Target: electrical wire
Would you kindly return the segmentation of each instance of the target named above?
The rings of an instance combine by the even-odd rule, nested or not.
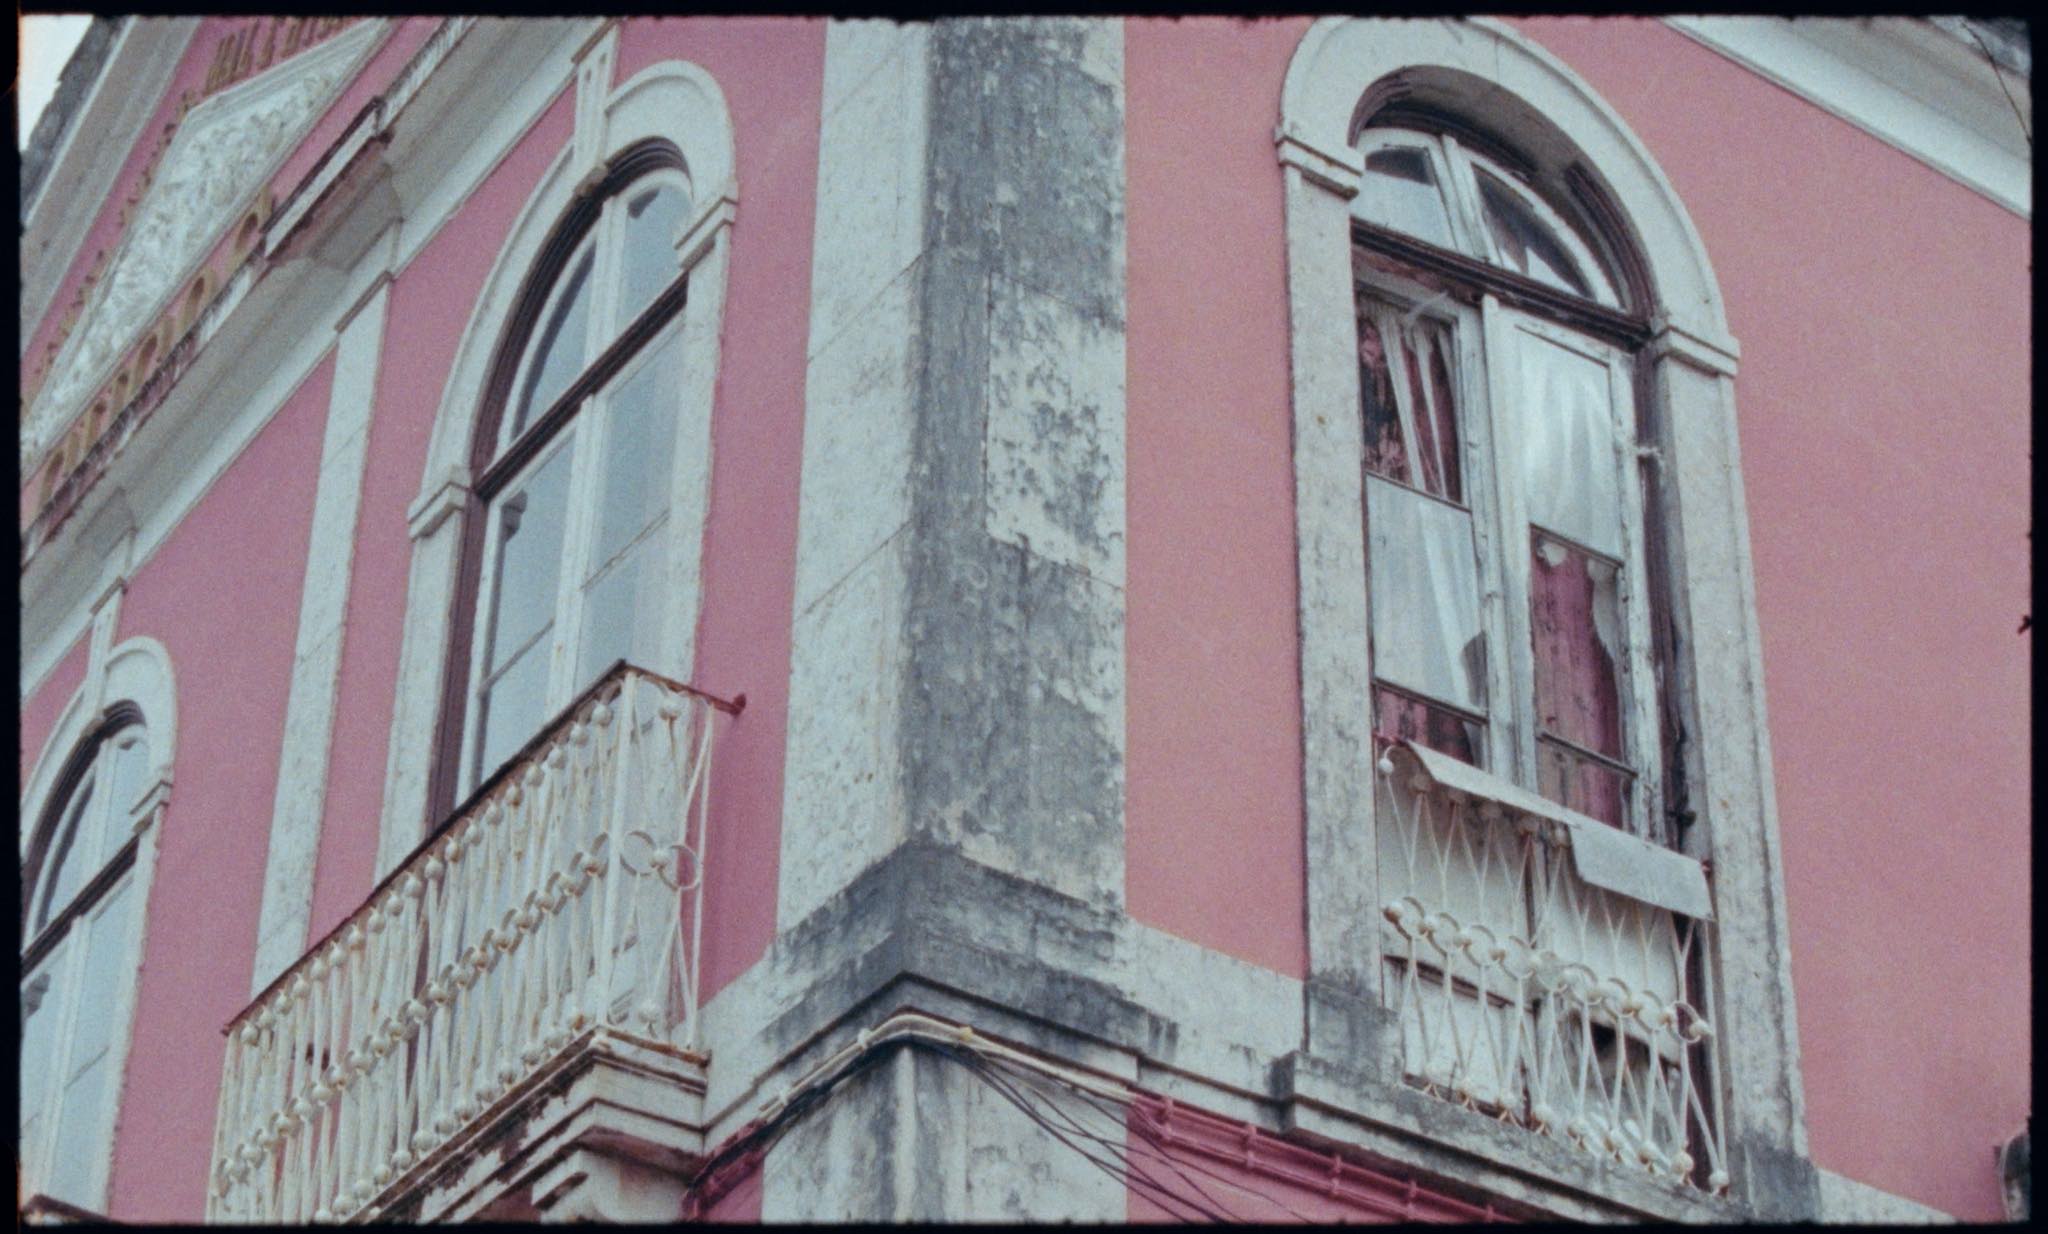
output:
[[[1146,1140],[1155,1158],[1174,1170],[1209,1207],[1219,1220],[1241,1220],[1224,1203],[1211,1194],[1183,1170],[1177,1162],[1158,1145]],[[1147,1172],[1135,1166],[1127,1147],[1090,1132],[1055,1104],[1051,1108],[1063,1118],[1076,1132],[1103,1145],[1121,1158],[1130,1172],[1146,1179],[1161,1190],[1171,1191]],[[1093,1094],[1077,1090],[1074,1094],[1109,1120],[1125,1128],[1127,1142],[1131,1129],[1138,1124],[1119,1111],[1109,1109]]]
[[[1058,1113],[1078,1134],[1103,1146],[1111,1157],[1105,1161],[1074,1142],[1064,1131],[1054,1125],[985,1060],[969,1055],[958,1059],[1000,1095],[1010,1102],[1050,1135],[1131,1189],[1143,1192],[1171,1214],[1174,1204],[1186,1209],[1195,1217],[1215,1221],[1234,1221],[1233,1214],[1208,1208],[1174,1192],[1144,1171],[1134,1168],[1121,1147],[1079,1126],[1077,1122],[1048,1102],[1046,1108]]]
[[[1991,68],[2021,128],[2030,150],[2032,146],[2031,129],[2006,84],[2004,74],[1996,58],[1980,33],[1964,17],[1963,22],[1965,30],[1977,44]]]
[[[823,1103],[830,1094],[846,1081],[874,1067],[884,1055],[877,1049],[857,1055],[840,1071],[807,1088],[790,1095],[775,1109],[731,1138],[708,1158],[685,1189],[683,1199],[686,1210],[703,1183],[715,1177],[722,1168],[750,1152],[767,1152],[801,1118]]]
[[[1198,1160],[1191,1159],[1183,1163],[1167,1151],[1168,1146],[1145,1119],[1126,1120],[1127,1134],[1134,1131],[1140,1142],[1144,1144],[1164,1163],[1200,1194],[1221,1206],[1187,1171],[1191,1168],[1214,1181],[1237,1187],[1273,1204],[1297,1220],[1308,1222],[1321,1220],[1298,1211],[1276,1196],[1268,1194],[1210,1168]],[[1083,1100],[1094,1102],[1093,1096],[1083,1093]]]
[[[1096,1168],[1177,1219],[1235,1223],[1245,1221],[1188,1170],[1266,1201],[1300,1221],[1316,1220],[1277,1197],[1221,1173],[1196,1160],[1177,1161],[1156,1128],[1131,1107],[1132,1091],[975,1035],[972,1029],[908,1011],[871,1026],[795,1081],[706,1160],[684,1191],[685,1212],[698,1200],[699,1189],[744,1155],[769,1151],[798,1121],[814,1112],[845,1084],[894,1054],[892,1047],[921,1050],[959,1064],[1051,1137]],[[1088,1111],[1123,1130],[1114,1140],[1088,1127],[1060,1100],[1076,1096]],[[1185,1186],[1185,1192],[1153,1173],[1149,1165],[1161,1162]],[[1145,1150],[1142,1160],[1130,1150],[1133,1140]]]

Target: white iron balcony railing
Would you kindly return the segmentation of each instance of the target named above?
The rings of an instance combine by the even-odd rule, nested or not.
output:
[[[357,911],[309,951],[229,1024],[207,1216],[209,1220],[291,1222],[369,1219],[532,1074],[596,1029],[624,1030],[665,1049],[696,1051],[698,965],[714,709],[736,713],[739,707],[622,663],[586,692],[381,884]]]
[[[1703,1008],[1711,1005],[1711,903],[1701,863],[1580,815],[1438,752],[1398,742],[1380,750],[1376,779],[1384,999],[1401,1024],[1401,1063],[1409,1081],[1450,1100],[1662,1179],[1719,1193],[1730,1182],[1716,1097],[1723,1061]]]

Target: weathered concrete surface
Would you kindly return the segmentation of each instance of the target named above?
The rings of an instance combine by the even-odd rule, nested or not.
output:
[[[920,837],[1096,906],[1120,905],[1123,879],[1124,379],[1121,24],[1112,20],[970,21],[915,27],[850,22],[829,32],[799,543],[779,923],[786,930],[899,845]]]
[[[905,793],[912,828],[986,862],[1100,905],[1122,901],[1123,604],[1122,78],[1102,79],[1121,54],[1118,23],[1058,21],[943,23],[932,30],[928,250],[922,271],[924,353],[916,376],[912,539],[903,761]]]
[[[875,1064],[848,1080],[772,1149],[764,1162],[763,1221],[1115,1221],[1124,1217],[1125,1186],[1043,1132],[1028,1116],[960,1063],[924,1050],[900,1045],[885,1047]],[[1059,1108],[1113,1143],[1121,1143],[1122,1127],[1069,1098]]]

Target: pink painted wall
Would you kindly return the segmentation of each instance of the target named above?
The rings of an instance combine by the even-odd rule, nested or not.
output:
[[[701,1222],[707,1224],[730,1223],[760,1223],[763,1204],[764,1172],[757,1157],[744,1171],[737,1180],[722,1184],[726,1188],[702,1213]]]
[[[712,470],[703,555],[703,602],[695,663],[695,684],[725,697],[746,693],[748,708],[719,737],[707,871],[702,996],[707,999],[764,953],[774,933],[793,598],[813,228],[823,76],[824,22],[816,20],[667,19],[629,22],[623,30],[615,69],[621,82],[661,58],[683,58],[702,66],[720,83],[732,118],[741,206],[734,227],[712,434]]]
[[[1281,77],[1308,20],[1193,19],[1128,21],[1125,36],[1127,211],[1127,817],[1126,898],[1133,917],[1216,949],[1295,976],[1306,967],[1292,455],[1282,205],[1273,146]]]
[[[332,372],[332,356],[323,359],[135,575],[122,604],[117,637],[151,636],[168,651],[177,685],[177,747],[147,912],[137,1009],[117,1127],[109,1213],[114,1219],[199,1221],[203,1211],[223,1051],[220,1029],[247,1002],[313,501],[311,483],[280,483],[280,477],[311,477],[317,470]]]
[[[79,636],[23,704],[20,714],[20,787],[24,789],[64,708],[81,685],[88,665],[89,631]],[[61,760],[69,751],[53,752]],[[32,821],[23,819],[23,826],[32,825]]]
[[[1223,1220],[1236,1222],[1382,1224],[1482,1223],[1507,1220],[1488,1205],[1469,1203],[1417,1184],[1410,1178],[1340,1160],[1332,1153],[1281,1140],[1245,1123],[1146,1095],[1128,1111],[1125,1147],[1136,1183],[1127,1190],[1127,1221],[1140,1222]]]
[[[713,424],[713,470],[703,558],[704,595],[694,683],[723,696],[747,694],[746,712],[720,734],[707,891],[703,997],[708,997],[765,951],[773,933],[801,430],[823,37],[819,22],[692,20],[630,21],[623,27],[615,70],[620,82],[660,59],[685,58],[709,71],[724,91],[733,121],[743,217],[735,224]],[[565,92],[419,256],[393,279],[386,342],[403,339],[403,362],[385,352],[371,427],[312,919],[315,937],[354,910],[372,884],[411,547],[404,514],[420,489],[434,416],[461,334],[515,217],[573,131],[573,94]]]
[[[2000,1220],[1992,1146],[2019,1129],[2030,1108],[2031,638],[2014,633],[2029,605],[2031,236],[2029,224],[1914,160],[1655,23],[1546,20],[1520,24],[1586,79],[1633,125],[1684,200],[1715,264],[1743,361],[1737,387],[1812,1147],[1818,1164],[1972,1220]]]
[[[1527,20],[1520,27],[1584,76],[1637,132],[1685,201],[1715,263],[1743,359],[1737,392],[1772,730],[1811,1140],[1818,1164],[1967,1218],[1998,1217],[1991,1145],[2018,1129],[2030,1104],[2029,637],[2013,633],[2028,600],[2030,241],[2028,224],[1858,130],[1651,21]],[[1128,206],[1128,904],[1137,918],[1285,973],[1303,971],[1298,667],[1280,177],[1271,142],[1285,67],[1306,22],[1130,21],[1126,31]]]

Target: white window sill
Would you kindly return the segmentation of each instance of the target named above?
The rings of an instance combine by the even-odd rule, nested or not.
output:
[[[1393,747],[1413,759],[1416,771],[1435,789],[1494,804],[1516,814],[1544,819],[1557,825],[1571,854],[1577,875],[1586,883],[1664,909],[1702,920],[1713,920],[1711,896],[1704,867],[1694,858],[1662,847],[1543,798],[1515,784],[1449,756],[1403,741]]]

